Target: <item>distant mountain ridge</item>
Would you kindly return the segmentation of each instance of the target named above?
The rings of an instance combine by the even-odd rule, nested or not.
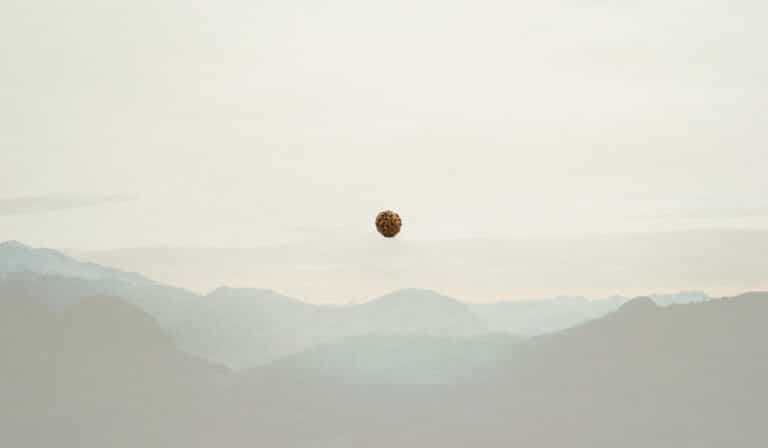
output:
[[[42,248],[32,248],[17,241],[7,241],[0,243],[0,274],[4,273],[27,272],[93,280],[104,279],[116,279],[133,285],[147,285],[155,283],[140,274],[127,272],[91,263],[78,261],[69,257],[58,251]]]
[[[160,284],[139,275],[76,260],[50,249],[34,249],[17,242],[0,243],[0,294],[22,297],[56,308],[74,305],[86,296],[105,295],[122,298],[153,316],[176,340],[183,350],[238,369],[264,364],[345,338],[381,334],[397,334],[429,337],[468,338],[489,333],[506,333],[519,337],[549,333],[571,327],[614,311],[628,299],[620,297],[592,301],[582,298],[575,298],[483,304],[466,304],[434,291],[423,289],[404,289],[355,305],[333,306],[315,305],[266,289],[220,287],[204,295]],[[704,294],[692,292],[658,297],[653,300],[665,304],[708,300]]]
[[[448,292],[465,291],[455,296],[475,301],[519,299],[545,297],[553,286],[567,294],[588,295],[592,298],[605,297],[631,287],[630,297],[658,291],[675,291],[695,287],[703,290],[764,288],[767,271],[760,261],[768,250],[768,230],[715,229],[572,236],[462,238],[429,242],[399,240],[391,244],[372,235],[370,239],[309,237],[305,240],[245,248],[185,247],[151,247],[71,252],[76,258],[139,272],[165,283],[183,285],[198,291],[208,291],[221,285],[238,284],[245,279],[252,285],[276,288],[292,296],[317,303],[347,303],[381,295],[389,291],[416,286],[435,288]]]
[[[618,311],[560,332],[530,338],[496,356],[490,372],[478,368],[479,382],[446,387],[402,387],[359,385],[339,371],[340,358],[351,364],[361,350],[353,345],[342,357],[343,348],[306,354],[289,368],[273,373],[266,367],[241,373],[231,403],[232,414],[220,417],[233,441],[259,438],[271,445],[341,447],[439,446],[444,448],[529,446],[594,448],[625,447],[631,448],[699,446],[712,448],[726,446],[760,447],[768,442],[760,410],[768,399],[768,348],[763,342],[768,333],[764,320],[768,312],[768,293],[749,293],[737,297],[664,307],[645,296],[625,302]],[[257,399],[271,403],[269,414],[255,419],[235,419]],[[283,400],[291,387],[302,400]],[[320,366],[320,374],[310,375],[306,365]],[[259,384],[272,384],[274,394],[259,388]],[[285,430],[299,425],[303,431]]]
[[[582,297],[560,297],[552,299],[527,300],[523,301],[474,304],[469,305],[471,310],[486,320],[493,331],[507,331],[511,329],[516,329],[518,334],[531,336],[549,333],[569,328],[584,322],[602,317],[618,309],[632,299],[624,296],[612,296],[607,298],[592,300]],[[702,292],[696,291],[683,291],[675,294],[652,294],[648,298],[660,306],[667,306],[681,304],[699,303],[711,300],[709,296]]]
[[[178,351],[156,321],[138,309],[113,297],[90,297],[58,313],[40,303],[3,295],[0,304],[0,396],[0,440],[4,446],[151,447],[269,446],[282,447],[315,446],[341,448],[367,446],[374,448],[431,446],[462,448],[475,443],[489,447],[523,446],[596,448],[763,446],[767,440],[761,410],[768,397],[765,378],[768,373],[765,317],[768,313],[768,293],[749,293],[733,298],[662,308],[647,297],[633,299],[611,314],[564,331],[519,341],[502,335],[449,340],[415,335],[372,335],[338,340],[264,366],[235,373]]]
[[[485,322],[458,301],[428,290],[403,290],[359,306],[322,307],[293,300],[269,290],[220,289],[204,297],[160,285],[136,285],[111,278],[85,279],[23,271],[0,275],[0,446],[98,448],[249,446],[353,448],[424,447],[458,448],[481,446],[490,448],[516,446],[595,448],[761,447],[768,445],[763,410],[768,400],[768,325],[768,293],[754,292],[716,300],[700,300],[696,294],[677,298],[641,297],[611,302],[615,309],[562,330],[525,338],[489,333],[471,334]],[[242,370],[232,371],[184,351],[232,360]],[[542,307],[568,306],[578,310],[592,302],[578,299],[558,299]],[[521,303],[520,310],[538,309],[531,303]],[[432,320],[419,318],[422,313],[438,313]],[[97,291],[110,290],[130,297],[106,294]],[[136,304],[152,308],[163,320]]]

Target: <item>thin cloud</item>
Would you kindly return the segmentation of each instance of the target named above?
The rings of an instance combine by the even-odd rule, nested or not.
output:
[[[296,226],[287,230],[297,233],[312,234],[322,234],[339,233],[347,231],[355,227],[352,226]]]
[[[727,219],[736,218],[757,217],[768,216],[768,206],[762,206],[764,207],[746,208],[730,208],[718,209],[698,210],[682,215],[686,218],[701,219]]]
[[[52,196],[20,197],[0,198],[0,215],[26,214],[65,210],[119,203],[135,200],[137,197],[122,195],[110,195],[108,196]]]
[[[645,215],[639,216],[636,218],[651,219],[680,218],[691,219],[731,219],[744,218],[763,217],[768,216],[768,206],[763,206],[759,207],[725,208],[700,209],[684,211],[677,213],[668,213],[652,215]]]

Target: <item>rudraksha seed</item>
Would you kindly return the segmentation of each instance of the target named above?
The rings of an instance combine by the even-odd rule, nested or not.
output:
[[[378,214],[375,221],[376,227],[379,233],[388,238],[392,238],[400,232],[401,226],[402,224],[400,216],[396,213],[390,210],[385,210]]]

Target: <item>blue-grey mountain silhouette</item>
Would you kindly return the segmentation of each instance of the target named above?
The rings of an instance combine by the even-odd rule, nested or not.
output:
[[[524,339],[488,334],[482,318],[457,301],[426,290],[404,290],[360,306],[319,307],[287,298],[268,290],[220,289],[205,297],[151,283],[139,285],[113,278],[75,278],[24,271],[4,273],[0,283],[0,445],[31,447],[208,447],[212,446],[335,447],[508,446],[573,447],[759,447],[767,444],[761,409],[768,400],[768,354],[767,337],[768,293],[755,292],[732,298],[699,300],[696,295],[670,300],[686,302],[661,306],[651,297],[628,300],[603,316],[560,331]],[[256,347],[261,337],[279,358],[242,371],[233,371],[179,349],[184,343],[209,344],[212,354],[219,343],[248,334],[256,332],[247,343]],[[227,333],[224,325],[209,328],[192,341],[190,328],[200,328],[200,313],[212,313],[210,321],[232,322],[235,314],[251,314],[241,322],[260,322],[255,331],[247,327]],[[301,340],[284,351],[288,330],[286,322],[306,322],[313,338]],[[109,289],[131,295],[128,300],[98,291]],[[157,319],[144,306],[166,316],[176,315],[176,320]],[[367,329],[358,323],[379,314]],[[301,326],[292,332],[300,340]]]

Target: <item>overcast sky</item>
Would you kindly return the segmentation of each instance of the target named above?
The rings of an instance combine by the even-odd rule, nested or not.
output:
[[[118,2],[72,0],[2,2],[0,15],[0,239],[17,239],[37,245],[88,249],[147,245],[253,246],[294,237],[298,229],[346,229],[353,234],[371,232],[374,214],[385,207],[400,211],[406,224],[401,238],[418,240],[511,234],[574,234],[720,226],[766,228],[768,177],[765,173],[768,132],[768,60],[765,56],[767,3],[763,1],[453,1],[449,0],[333,1],[267,1],[137,0]]]

